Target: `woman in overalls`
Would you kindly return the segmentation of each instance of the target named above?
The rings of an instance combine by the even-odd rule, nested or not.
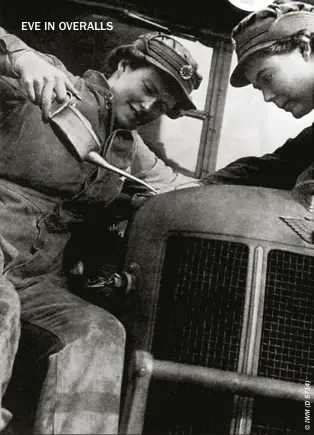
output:
[[[115,173],[75,159],[69,149],[56,137],[47,121],[53,98],[60,103],[65,102],[68,90],[77,98],[76,107],[89,121],[101,144],[100,154],[111,164],[123,170],[129,169],[137,154],[137,136],[133,131],[137,127],[154,120],[165,113],[174,118],[180,115],[181,109],[195,108],[189,95],[201,82],[197,65],[187,50],[175,39],[159,33],[141,35],[134,43],[115,50],[109,60],[111,71],[108,81],[101,72],[88,70],[83,78],[72,76],[57,58],[35,52],[17,38],[1,29],[0,82],[0,361],[0,399],[9,381],[20,334],[20,319],[55,336],[57,344],[49,353],[47,372],[40,396],[34,433],[43,434],[117,434],[121,383],[124,357],[125,330],[117,319],[106,311],[86,302],[69,291],[62,267],[64,250],[74,229],[88,216],[101,212],[118,196],[124,181]],[[3,408],[0,403],[0,432],[11,418],[10,412]]]

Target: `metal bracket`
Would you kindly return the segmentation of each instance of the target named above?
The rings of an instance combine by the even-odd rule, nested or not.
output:
[[[312,220],[304,218],[298,218],[280,217],[280,219],[286,223],[300,238],[309,243],[314,244],[314,220]]]
[[[136,351],[133,355],[129,370],[127,391],[119,429],[119,434],[123,435],[132,434],[141,434],[143,429],[147,398],[153,370],[154,361],[152,356],[149,352],[141,351]]]

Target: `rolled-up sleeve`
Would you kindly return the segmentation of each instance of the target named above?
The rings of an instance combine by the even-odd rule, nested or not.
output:
[[[0,75],[11,77],[15,77],[15,74],[12,68],[12,62],[11,55],[14,55],[15,53],[31,50],[29,46],[27,46],[24,42],[14,35],[9,33],[0,27]]]
[[[24,42],[14,35],[13,35],[9,33],[1,27],[0,28],[0,48],[2,53],[6,53],[6,54],[21,50],[28,49],[30,49]]]
[[[172,168],[168,166],[151,151],[143,141],[139,134],[135,132],[134,135],[136,143],[136,148],[137,150],[135,158],[131,168],[131,173],[149,184],[153,187],[160,193],[181,188],[199,186],[199,181],[198,179],[174,172]]]

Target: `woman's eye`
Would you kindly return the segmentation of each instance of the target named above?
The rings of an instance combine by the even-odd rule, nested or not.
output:
[[[154,95],[155,93],[155,91],[151,88],[145,84],[144,85],[145,92],[149,95]]]
[[[270,83],[273,77],[272,73],[267,73],[269,74],[266,74],[263,76],[261,81],[263,82],[261,83],[266,83],[264,84]]]

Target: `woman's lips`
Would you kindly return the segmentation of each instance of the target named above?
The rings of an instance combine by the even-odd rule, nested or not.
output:
[[[137,118],[137,113],[136,109],[131,105],[133,104],[128,103],[130,108],[130,110],[132,114],[134,117],[135,118]]]
[[[283,109],[288,112],[291,112],[293,107],[292,108],[293,103],[290,101],[289,101],[284,105]]]
[[[143,124],[144,123],[148,122],[148,118],[144,115],[147,115],[143,112],[139,112],[133,107],[131,103],[128,103],[130,108],[130,109],[133,119],[137,126],[139,126]]]

